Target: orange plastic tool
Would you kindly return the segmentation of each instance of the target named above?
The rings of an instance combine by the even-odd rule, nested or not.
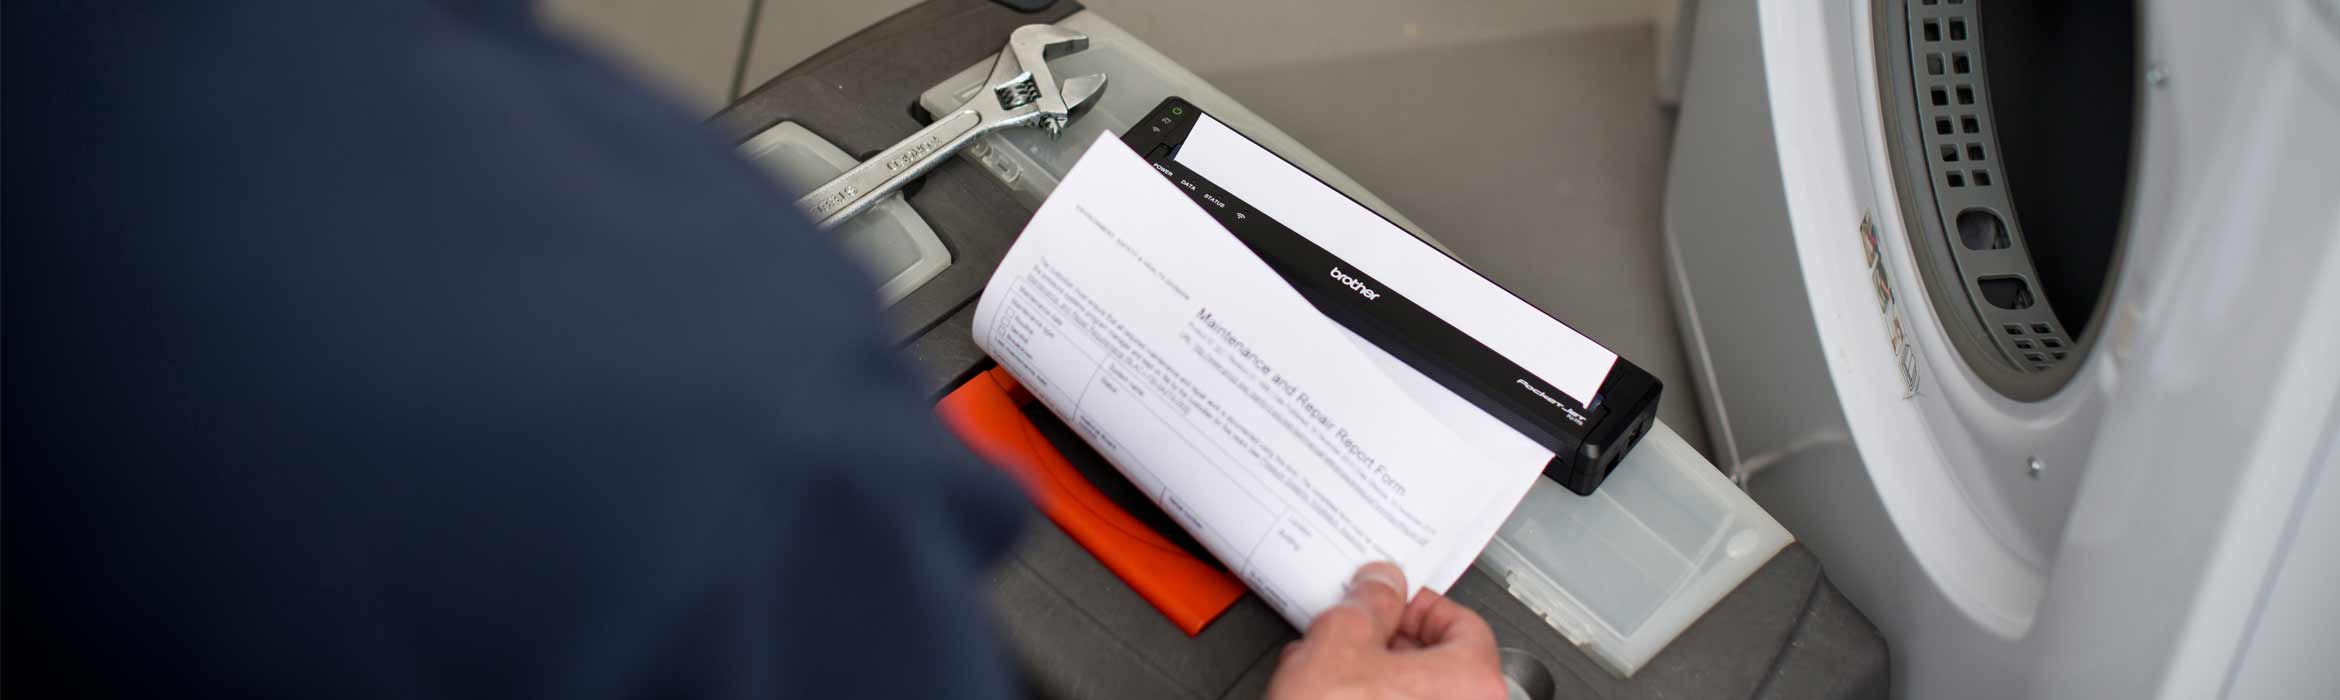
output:
[[[937,411],[946,424],[979,456],[1019,478],[1047,516],[1188,635],[1195,635],[1243,595],[1245,588],[1234,577],[1193,556],[1116,505],[1084,477],[1040,433],[1021,408],[1033,399],[1004,368],[995,368],[973,378],[938,402]]]

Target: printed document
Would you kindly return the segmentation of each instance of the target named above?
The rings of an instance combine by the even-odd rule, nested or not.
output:
[[[1098,139],[1033,218],[1001,263],[977,306],[975,341],[1267,602],[1299,627],[1339,600],[1352,571],[1371,560],[1394,561],[1412,584],[1443,592],[1463,573],[1532,484],[1553,454],[1322,315],[1172,183],[1108,133]]]

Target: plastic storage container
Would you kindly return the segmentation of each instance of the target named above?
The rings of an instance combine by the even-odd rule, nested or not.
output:
[[[1581,497],[1546,479],[1539,480],[1474,564],[1614,674],[1629,676],[1793,539],[1782,526],[1663,423],[1658,424],[1593,495]]]

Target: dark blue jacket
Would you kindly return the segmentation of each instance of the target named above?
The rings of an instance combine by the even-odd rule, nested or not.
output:
[[[999,697],[1013,678],[985,618],[979,578],[1025,512],[1011,489],[943,434],[882,338],[869,285],[758,171],[678,108],[534,26],[524,5],[377,0],[10,3],[5,24],[5,322],[4,493],[5,694],[329,697]]]

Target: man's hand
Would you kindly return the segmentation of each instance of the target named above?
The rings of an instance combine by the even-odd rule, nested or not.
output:
[[[1286,648],[1266,695],[1273,700],[1317,700],[1327,698],[1395,698],[1499,700],[1507,696],[1493,635],[1485,621],[1465,607],[1424,588],[1408,603],[1403,572],[1392,564],[1375,562],[1358,569],[1342,602],[1318,615],[1301,639]]]

